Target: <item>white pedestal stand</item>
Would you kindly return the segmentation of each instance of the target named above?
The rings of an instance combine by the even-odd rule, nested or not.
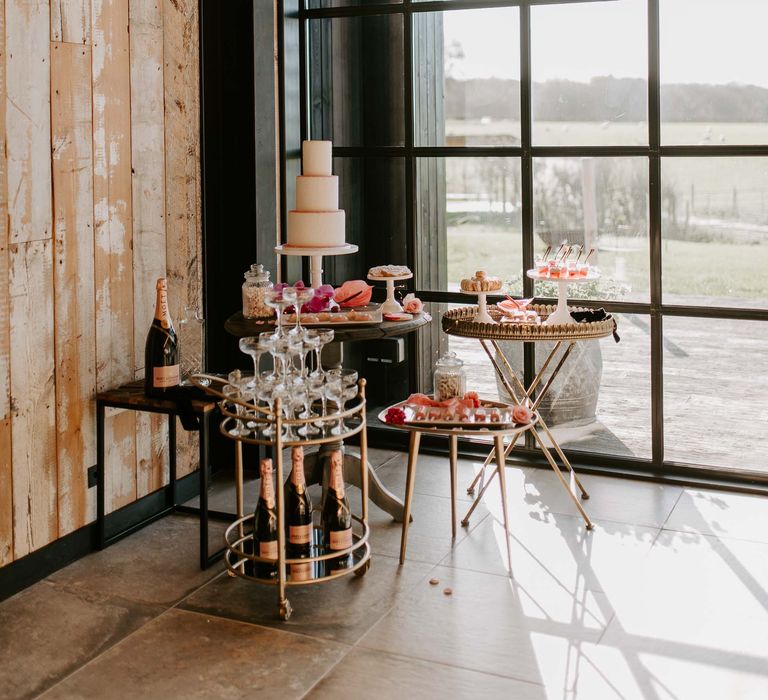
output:
[[[412,272],[406,275],[390,277],[373,276],[369,275],[367,277],[370,281],[386,282],[387,292],[387,296],[386,300],[382,305],[381,309],[383,313],[399,313],[403,311],[402,306],[395,299],[394,293],[396,281],[402,281],[413,278]]]
[[[530,270],[526,273],[529,278],[538,281],[554,281],[558,282],[558,301],[556,309],[541,325],[554,325],[576,323],[568,310],[567,301],[567,292],[569,284],[576,284],[595,280],[600,278],[600,273],[594,269],[590,269],[588,275],[584,277],[576,277],[554,278],[539,275],[536,270]]]
[[[322,267],[322,258],[325,256],[332,256],[352,254],[358,252],[358,246],[351,244],[345,244],[344,246],[330,247],[307,247],[291,246],[285,244],[274,247],[275,252],[281,255],[310,257],[310,286],[315,289],[319,287],[323,284],[322,279],[323,268]]]
[[[476,322],[494,324],[497,322],[488,314],[487,307],[487,294],[494,294],[498,295],[503,294],[502,290],[496,290],[491,292],[487,291],[473,291],[461,290],[461,293],[469,295],[476,295],[478,302],[478,310],[473,320]]]

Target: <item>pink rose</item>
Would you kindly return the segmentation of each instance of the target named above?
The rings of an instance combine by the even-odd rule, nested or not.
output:
[[[512,410],[512,419],[515,424],[526,424],[530,422],[532,418],[532,413],[528,407],[521,405],[516,405]]]
[[[409,293],[403,300],[403,309],[406,313],[417,314],[422,312],[423,308],[423,302],[419,299],[413,293]]]
[[[405,421],[406,415],[404,411],[400,408],[396,407],[390,407],[385,416],[385,422],[396,425],[402,425]]]

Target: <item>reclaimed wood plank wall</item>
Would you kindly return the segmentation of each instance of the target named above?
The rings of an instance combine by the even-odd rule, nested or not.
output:
[[[95,518],[95,489],[87,489],[87,469],[95,463],[95,392],[143,376],[143,343],[153,312],[155,278],[168,276],[172,311],[177,319],[185,307],[201,304],[198,10],[195,0],[0,0],[0,567],[90,523]],[[113,511],[161,487],[168,480],[167,419],[126,411],[109,411],[107,422],[107,509]],[[197,468],[195,444],[179,426],[179,473],[183,475]]]

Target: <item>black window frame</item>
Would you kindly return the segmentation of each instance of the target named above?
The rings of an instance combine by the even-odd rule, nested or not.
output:
[[[684,484],[715,483],[722,487],[762,493],[768,491],[768,474],[664,459],[663,321],[665,317],[768,321],[768,308],[712,307],[662,303],[661,163],[666,158],[768,156],[768,144],[740,145],[661,145],[659,10],[660,0],[647,0],[648,80],[648,145],[636,146],[536,146],[532,140],[531,8],[540,5],[594,2],[606,0],[438,0],[420,2],[405,0],[394,3],[308,8],[309,0],[283,0],[285,23],[279,30],[279,47],[285,48],[284,32],[289,31],[298,44],[298,71],[285,71],[285,59],[282,55],[281,82],[298,81],[299,106],[284,104],[285,89],[280,89],[281,113],[297,111],[294,119],[282,125],[295,136],[305,140],[310,132],[309,79],[309,24],[310,20],[402,14],[404,33],[404,145],[388,147],[334,147],[334,157],[397,157],[406,159],[406,210],[407,262],[419,279],[416,238],[416,164],[419,157],[512,157],[521,159],[523,260],[524,269],[532,268],[534,259],[533,194],[533,159],[537,157],[599,157],[640,156],[648,159],[650,300],[646,302],[575,300],[581,305],[591,307],[601,306],[612,312],[640,314],[649,318],[651,333],[651,459],[611,455],[581,450],[565,450],[571,460],[588,472],[624,474]],[[414,141],[413,16],[422,13],[518,6],[520,13],[520,86],[521,142],[519,146],[415,146]],[[466,296],[453,292],[416,289],[423,301],[447,304],[466,304]],[[534,353],[525,352],[525,372],[528,382],[533,377]],[[286,168],[282,168],[282,218],[285,222]],[[529,448],[520,451],[526,463],[536,463],[536,452]],[[282,163],[286,163],[286,155],[297,157],[295,146],[291,155],[284,137],[281,143]],[[533,280],[524,278],[524,296],[533,296]],[[467,442],[462,446],[466,454],[480,454],[478,446]],[[412,379],[416,378],[416,362],[412,362]]]

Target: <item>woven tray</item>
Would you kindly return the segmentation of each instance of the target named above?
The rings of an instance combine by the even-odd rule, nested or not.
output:
[[[477,311],[477,306],[467,306],[446,311],[442,317],[442,328],[445,333],[456,336],[493,340],[510,340],[531,342],[540,341],[561,341],[599,339],[609,335],[615,330],[615,321],[612,315],[602,321],[551,325],[540,325],[516,323],[500,323],[494,324],[477,322],[473,320]],[[536,310],[542,320],[555,310],[555,305],[532,305],[527,308]],[[496,321],[504,316],[495,305],[488,305],[488,313]],[[581,307],[569,307],[570,312],[588,310]]]

